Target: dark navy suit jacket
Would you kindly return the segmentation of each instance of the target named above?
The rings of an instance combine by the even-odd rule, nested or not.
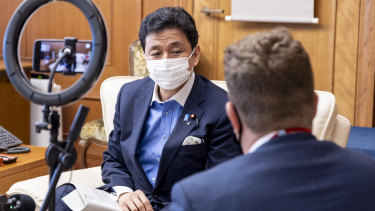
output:
[[[170,200],[170,193],[172,185],[183,178],[234,157],[240,154],[240,150],[235,144],[233,130],[225,113],[225,104],[227,101],[227,95],[226,91],[220,88],[207,79],[203,77],[196,75],[193,87],[189,95],[179,118],[172,132],[163,149],[155,187],[152,186],[142,168],[136,156],[136,151],[137,145],[142,138],[142,130],[149,110],[153,92],[154,82],[148,77],[124,85],[119,92],[114,119],[114,129],[109,136],[108,150],[103,153],[104,161],[102,165],[102,177],[106,187],[121,186],[126,186],[136,190],[141,189],[152,202],[167,204]],[[181,146],[186,136],[195,136],[205,141],[202,144]],[[197,120],[184,121],[185,114],[196,114]]]
[[[299,133],[280,137],[269,141],[254,152],[231,160],[204,172],[192,176],[177,183],[172,190],[172,201],[168,210],[178,211],[183,210],[193,211],[198,210],[210,211],[231,210],[285,210],[289,211],[300,210],[328,211],[359,210],[375,210],[375,160],[371,157],[358,151],[351,151],[341,148],[332,142],[316,140],[310,133]]]

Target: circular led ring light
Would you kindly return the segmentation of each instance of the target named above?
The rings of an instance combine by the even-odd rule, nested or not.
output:
[[[37,104],[45,104],[53,106],[57,106],[64,105],[79,99],[92,88],[99,77],[105,64],[107,49],[107,35],[104,21],[99,11],[93,3],[89,0],[61,0],[71,3],[80,9],[84,14],[90,25],[92,37],[92,49],[91,58],[87,69],[79,79],[70,87],[60,92],[54,93],[41,92],[31,85],[31,84],[20,65],[18,49],[18,46],[22,30],[27,21],[38,8],[54,0],[33,0],[31,1],[24,1],[17,9],[13,15],[7,27],[3,44],[3,52],[6,71],[10,81],[17,91],[25,98]]]

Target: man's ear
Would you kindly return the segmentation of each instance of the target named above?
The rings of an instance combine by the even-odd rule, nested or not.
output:
[[[314,109],[315,107],[314,118],[316,116],[318,104],[319,98],[318,100],[318,96],[314,91]]]
[[[200,46],[198,45],[197,44],[194,50],[193,56],[194,60],[193,65],[195,66],[199,63],[200,55]]]
[[[237,136],[239,134],[240,126],[241,128],[239,118],[237,115],[237,111],[236,113],[235,108],[231,101],[228,101],[225,106],[226,113],[231,123],[234,130],[234,132]]]

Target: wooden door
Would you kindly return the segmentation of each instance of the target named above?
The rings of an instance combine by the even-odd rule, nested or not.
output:
[[[325,0],[323,6],[323,1],[317,1],[316,10],[316,16],[319,17],[320,25],[315,25],[311,24],[267,23],[244,22],[232,21],[225,21],[224,18],[227,15],[231,15],[231,1],[223,0],[196,0],[194,4],[194,18],[196,19],[200,37],[200,42],[203,59],[204,60],[201,68],[203,73],[213,79],[218,79],[223,80],[224,76],[223,61],[224,51],[227,46],[247,35],[270,30],[275,27],[281,25],[289,28],[296,39],[300,40],[310,55],[316,79],[315,81],[316,89],[323,90],[332,91],[332,77],[333,73],[332,69],[333,65],[334,45],[335,32],[334,28],[335,20],[335,0]],[[200,12],[203,7],[207,7],[224,10],[224,14],[213,14],[208,16]]]

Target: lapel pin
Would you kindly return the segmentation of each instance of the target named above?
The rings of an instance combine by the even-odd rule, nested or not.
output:
[[[199,123],[198,119],[196,115],[197,114],[191,114],[190,116],[190,120],[191,119],[196,121],[196,123],[195,127],[198,127]]]
[[[187,122],[189,117],[189,114],[185,114],[184,118],[184,122]]]
[[[196,114],[192,114],[188,115],[190,114],[185,114],[184,119],[183,121],[186,122],[187,125],[190,125],[191,123],[192,122],[188,121],[189,119],[194,120],[195,120],[196,124],[195,127],[198,127],[199,122]]]

